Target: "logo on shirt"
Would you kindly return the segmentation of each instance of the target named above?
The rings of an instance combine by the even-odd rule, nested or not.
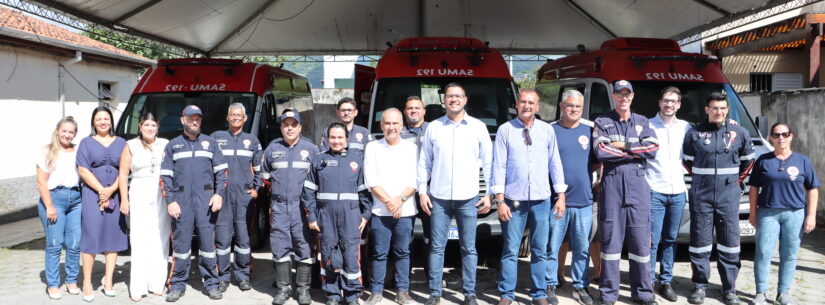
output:
[[[787,170],[787,172],[791,181],[795,181],[799,174],[799,170],[798,168],[794,166],[790,166]]]
[[[210,145],[208,141],[203,141],[201,142],[201,146],[202,146],[204,150],[208,150],[209,146]]]
[[[582,135],[578,137],[578,141],[581,146],[583,150],[587,150],[589,141],[588,137],[584,135]]]
[[[249,149],[250,144],[251,146],[251,141],[248,139],[244,139],[246,140],[243,140],[244,147],[245,149]]]
[[[306,150],[301,150],[300,153],[300,155],[303,161],[306,161],[307,157],[308,159],[309,152]]]
[[[641,134],[642,130],[643,130],[643,126],[639,125],[637,125],[636,124],[635,129],[637,133],[637,134]]]
[[[352,172],[354,173],[357,172],[358,168],[358,163],[354,161],[350,163],[350,167],[352,168]]]
[[[183,148],[183,145],[181,144],[176,144],[172,146],[173,150],[177,150]]]
[[[361,133],[356,133],[356,135],[355,136],[357,141],[360,142],[361,142],[363,138],[363,134]]]
[[[274,158],[283,158],[285,156],[285,152],[283,151],[273,151],[271,155],[273,159]]]
[[[225,139],[216,139],[217,144],[221,147],[225,146],[226,144],[227,146],[227,140]]]

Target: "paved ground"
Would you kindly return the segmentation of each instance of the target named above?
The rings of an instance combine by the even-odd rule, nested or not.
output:
[[[37,219],[30,219],[19,222],[0,226],[0,284],[0,304],[58,304],[46,297],[43,267],[43,247],[42,230]],[[799,257],[798,266],[791,292],[798,304],[825,304],[825,289],[821,288],[825,280],[825,231],[820,229],[804,238]],[[270,254],[260,251],[253,254],[253,290],[241,293],[234,284],[220,301],[210,301],[201,291],[202,287],[194,267],[190,277],[190,286],[180,304],[270,304],[274,290],[270,285],[272,281]],[[485,243],[479,243],[479,262],[477,291],[482,304],[497,304],[498,258],[497,241],[491,240]],[[95,284],[97,298],[95,304],[116,304],[131,303],[127,292],[128,272],[130,267],[128,251],[119,257],[114,279],[117,296],[113,298],[104,297],[100,290],[99,284]],[[679,302],[671,303],[659,298],[660,304],[687,304],[685,297],[690,289],[690,269],[687,257],[687,248],[680,247],[676,265],[674,285],[680,295]],[[753,280],[753,246],[744,246],[742,267],[737,286],[744,304],[749,304],[755,291]],[[412,280],[412,292],[415,301],[423,304],[428,296],[422,259],[423,251],[416,251]],[[460,304],[462,299],[460,292],[460,271],[449,266],[445,271],[447,286],[444,299],[444,305]],[[529,260],[523,258],[519,267],[519,287],[516,302],[529,305],[527,293]],[[720,287],[718,275],[714,273],[706,304],[721,304],[718,300]],[[558,291],[561,304],[576,304],[570,297],[570,286],[567,285]],[[457,246],[451,245],[448,249],[448,265],[459,266]],[[768,298],[774,299],[778,256],[773,263],[773,269]],[[93,276],[96,282],[102,277],[103,267],[102,257],[98,257]],[[629,286],[623,283],[619,303],[630,303]],[[81,297],[64,294],[62,304],[82,304]],[[141,302],[145,304],[165,304],[163,297],[150,296]],[[312,290],[316,304],[323,304],[322,291]],[[394,292],[386,291],[384,305],[393,304]],[[621,269],[627,271],[627,260],[623,259]],[[597,285],[590,285],[591,291],[597,295]],[[623,282],[627,283],[627,272],[623,272]],[[291,300],[290,305],[298,304]]]

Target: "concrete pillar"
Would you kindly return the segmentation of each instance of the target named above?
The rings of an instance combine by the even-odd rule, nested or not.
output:
[[[806,45],[809,55],[809,77],[807,85],[807,88],[819,87],[820,54],[821,35],[823,34],[823,23],[815,23],[811,25],[811,29],[810,36],[807,40]]]

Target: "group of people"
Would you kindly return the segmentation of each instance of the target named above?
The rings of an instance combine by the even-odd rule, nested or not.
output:
[[[802,232],[814,230],[818,180],[808,157],[790,151],[793,134],[787,124],[774,124],[769,134],[776,151],[756,158],[748,131],[727,119],[728,105],[725,95],[710,94],[705,109],[709,121],[693,126],[676,117],[682,94],[676,86],[663,89],[656,117],[649,119],[630,111],[634,93],[631,83],[620,80],[613,85],[614,110],[591,121],[582,118],[584,95],[572,89],[563,93],[559,106],[561,119],[550,124],[536,118],[541,104],[537,90],[523,89],[516,103],[517,117],[499,126],[493,143],[485,123],[466,114],[467,95],[461,84],[451,83],[444,88],[444,116],[425,123],[425,104],[418,96],[407,97],[403,109],[389,108],[379,112],[382,135],[375,140],[366,128],[353,124],[358,112],[356,102],[346,97],[337,102],[337,120],[322,131],[320,148],[303,136],[300,112],[287,108],[280,116],[281,137],[263,147],[256,137],[241,130],[248,117],[242,103],[228,106],[228,130],[202,135],[203,112],[195,105],[186,106],[181,114],[182,135],[168,141],[157,137],[158,122],[150,112],[140,117],[139,137],[127,141],[113,134],[111,111],[103,107],[95,109],[92,120],[93,134],[74,146],[77,124],[69,116],[59,122],[37,165],[38,188],[41,195],[40,214],[46,233],[46,279],[49,298],[61,298],[60,253],[66,248],[66,290],[93,302],[91,272],[96,253],[105,255],[104,295],[113,297],[112,278],[118,252],[131,247],[130,296],[136,302],[150,293],[160,296],[167,287],[166,300],[173,303],[184,295],[190,267],[192,235],[197,232],[199,269],[207,296],[220,300],[234,274],[240,290],[251,290],[247,209],[260,192],[269,191],[271,225],[270,238],[276,291],[272,304],[283,305],[292,297],[301,305],[311,304],[309,289],[314,264],[319,264],[327,305],[358,305],[363,288],[360,249],[365,228],[369,237],[369,305],[382,303],[388,259],[393,258],[397,304],[411,304],[409,289],[410,249],[413,226],[419,208],[427,216],[429,297],[425,305],[440,305],[444,256],[452,219],[456,221],[461,252],[464,305],[476,305],[476,218],[496,207],[503,233],[499,305],[510,305],[515,298],[518,250],[525,229],[529,229],[531,297],[536,305],[559,304],[555,291],[562,282],[565,242],[572,252],[571,274],[574,298],[581,304],[614,304],[619,294],[619,264],[626,239],[633,301],[642,304],[655,304],[654,281],[662,298],[675,302],[678,297],[671,285],[676,238],[687,197],[684,170],[693,176],[690,190],[692,290],[687,301],[702,304],[710,275],[709,259],[715,237],[725,304],[738,304],[735,285],[739,267],[739,203],[743,180],[753,168],[750,179],[751,223],[757,228],[756,301],[764,303],[770,262],[777,239],[781,242],[778,302],[789,305],[788,291]],[[598,300],[589,292],[588,260],[593,252],[600,293]],[[82,290],[77,284],[80,256],[84,271]],[[489,187],[479,189],[479,170]],[[167,266],[171,233],[172,267]],[[318,235],[319,262],[313,245]]]

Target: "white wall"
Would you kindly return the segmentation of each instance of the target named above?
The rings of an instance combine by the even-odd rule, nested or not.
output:
[[[36,157],[38,149],[48,141],[57,121],[61,118],[58,90],[58,61],[66,61],[69,57],[55,57],[50,54],[27,49],[0,46],[0,131],[0,141],[6,149],[0,150],[0,158],[3,169],[0,173],[0,180],[34,175]],[[92,110],[98,106],[97,94],[99,81],[118,83],[112,88],[117,97],[112,103],[118,110],[114,111],[116,121],[124,109],[130,95],[138,80],[138,71],[130,67],[94,62],[82,61],[68,66],[68,70],[78,81],[67,74],[65,78],[66,98],[66,114],[73,116],[79,125],[78,135],[75,139],[76,144],[91,131],[90,120]],[[87,92],[82,86],[86,87],[91,93]]]
[[[330,89],[331,88],[335,88],[335,79],[342,78],[353,78],[354,70],[355,61],[359,56],[339,56],[335,57],[331,56],[324,56],[324,88]],[[336,62],[335,59],[342,60],[351,60],[346,62]]]

